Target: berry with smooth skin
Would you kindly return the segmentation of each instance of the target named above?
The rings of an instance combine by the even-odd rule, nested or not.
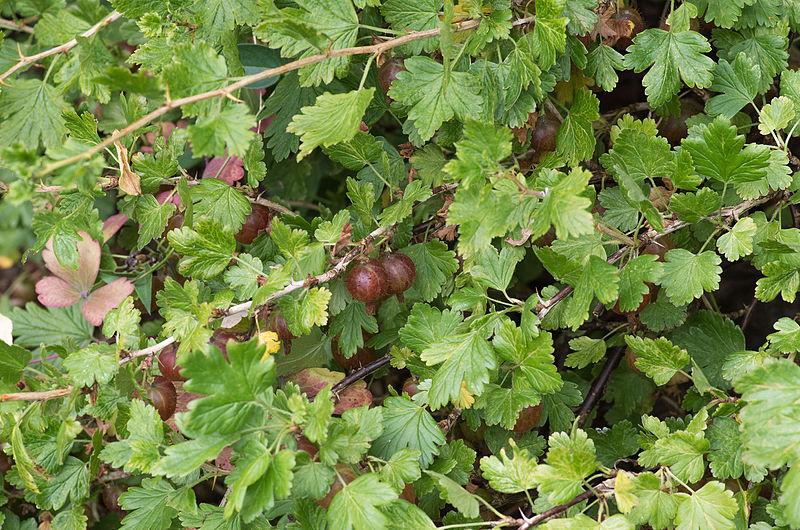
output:
[[[533,151],[533,161],[539,163],[545,155],[555,150],[556,146],[556,138],[561,122],[558,117],[551,113],[542,115],[537,119],[536,124],[530,135],[530,147]]]
[[[388,280],[386,271],[379,261],[371,258],[367,260],[357,264],[350,270],[346,282],[348,290],[355,300],[366,302],[375,302],[382,298],[387,291]]]
[[[398,253],[392,253],[381,256],[380,263],[386,272],[387,280],[387,292],[390,294],[401,294],[413,285],[416,278],[416,268],[414,263],[409,257],[404,254]]]
[[[173,415],[176,409],[177,397],[176,389],[171,381],[165,377],[161,376],[156,376],[147,391],[147,396],[152,402],[162,420],[165,421]]]
[[[297,337],[289,330],[287,322],[280,312],[274,312],[269,315],[268,324],[269,329],[277,333],[279,340],[283,343],[296,339]]]
[[[366,346],[366,341],[372,336],[364,331],[363,334],[365,344],[363,347],[359,347],[353,356],[346,358],[338,345],[338,337],[334,337],[331,342],[331,351],[334,359],[338,365],[347,370],[352,370],[360,368],[375,360],[376,357],[374,348]]]
[[[540,403],[539,405],[531,406],[522,409],[516,422],[512,430],[513,432],[520,433],[526,432],[538,426],[542,415],[542,406]]]
[[[401,392],[409,395],[409,397],[413,397],[418,391],[418,382],[413,378],[409,378],[404,381]]]
[[[622,7],[611,17],[614,21],[619,23],[623,30],[620,34],[615,47],[620,50],[626,50],[629,46],[633,44],[633,38],[646,29],[646,26],[640,13],[635,9],[628,7]]]
[[[176,364],[177,349],[175,344],[169,344],[161,353],[158,358],[158,364],[161,374],[168,379],[172,381],[184,381],[187,379],[180,375],[181,366]]]
[[[378,78],[379,84],[384,92],[388,94],[391,84],[396,80],[398,72],[406,71],[403,58],[391,58],[384,63],[380,68],[378,74]]]
[[[271,214],[268,208],[259,204],[253,203],[251,213],[246,218],[245,222],[240,230],[235,236],[236,241],[245,244],[251,244],[259,234],[267,230],[271,219]]]

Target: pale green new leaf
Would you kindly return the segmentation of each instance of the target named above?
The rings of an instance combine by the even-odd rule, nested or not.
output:
[[[740,257],[750,255],[753,250],[753,239],[756,233],[757,229],[755,222],[750,217],[746,217],[739,220],[731,230],[721,236],[717,242],[717,249],[730,261],[737,261]]]
[[[493,456],[486,456],[481,459],[480,464],[483,475],[489,482],[490,486],[495,490],[506,493],[517,493],[534,488],[537,484],[533,474],[536,464],[536,459],[532,457],[526,449],[518,449],[512,440],[513,457],[509,458],[506,454],[505,448],[501,449],[500,458]]]
[[[800,350],[800,325],[793,320],[787,317],[781,317],[774,325],[775,333],[770,334],[767,338],[770,342],[771,347],[776,349],[782,353],[792,353]]]
[[[207,219],[198,221],[195,225],[196,230],[186,227],[170,231],[168,235],[169,242],[178,253],[183,255],[180,265],[181,272],[188,275],[209,278],[217,275],[225,269],[231,260],[236,249],[236,243],[232,232],[223,230],[217,222]]]
[[[626,343],[638,357],[635,361],[636,367],[645,372],[659,386],[666,384],[678,370],[683,369],[689,361],[689,355],[685,350],[673,345],[670,341],[662,337],[655,340],[648,338],[625,336]]]
[[[759,122],[758,129],[764,135],[768,135],[786,128],[790,121],[795,118],[794,104],[788,97],[780,96],[771,100],[771,102],[763,106],[759,114]]]
[[[557,56],[564,52],[566,40],[566,27],[569,20],[561,15],[565,5],[565,0],[535,0],[536,19],[532,34],[534,48],[538,56],[538,64],[543,71],[549,69],[556,61]]]
[[[619,309],[624,312],[636,310],[644,299],[644,295],[649,294],[650,288],[645,282],[654,283],[660,279],[662,272],[662,264],[656,260],[658,256],[652,255],[641,255],[630,260],[626,264],[619,272]]]
[[[456,150],[456,158],[451,159],[444,167],[444,171],[448,173],[453,181],[461,181],[461,185],[482,184],[496,173],[506,171],[501,163],[505,159],[511,154],[512,146],[512,135],[509,129],[505,127],[499,128],[493,124],[486,124],[470,119],[464,124],[464,138],[455,144]]]
[[[404,487],[405,483],[412,482],[420,478],[421,474],[419,461],[422,453],[416,449],[402,448],[391,456],[390,460],[380,469],[380,477],[382,481],[392,485],[396,492],[400,492]]]
[[[300,136],[301,142],[297,158],[298,162],[320,145],[327,146],[352,139],[358,131],[364,112],[372,98],[375,88],[367,88],[340,94],[332,94],[327,92],[317,97],[314,105],[301,108],[301,114],[296,114],[286,130]]]
[[[726,490],[723,483],[716,481],[710,481],[690,495],[685,493],[677,492],[678,506],[675,521],[677,530],[705,530],[710,528],[722,530],[735,528],[734,517],[739,509],[739,507],[730,490]]]
[[[217,178],[207,178],[200,180],[199,185],[192,187],[192,198],[194,202],[194,214],[196,219],[209,219],[218,222],[224,231],[238,232],[246,220],[247,215],[251,213],[251,206],[246,197],[229,184]]]
[[[435,480],[443,494],[444,498],[465,516],[470,518],[477,517],[479,513],[479,503],[473,495],[468,492],[456,482],[444,475],[426,469],[426,473]]]
[[[699,297],[706,291],[715,291],[718,287],[722,270],[720,266],[721,258],[713,251],[707,250],[699,254],[694,254],[684,249],[673,249],[665,254],[666,262],[663,266],[663,275],[660,282],[670,300],[676,305],[686,304]]]
[[[595,147],[595,141],[592,123],[599,118],[599,99],[589,90],[582,88],[574,97],[572,105],[568,114],[559,128],[556,138],[556,152],[561,156],[567,159],[571,166],[575,166],[580,162],[591,157]]]
[[[540,494],[547,496],[547,500],[552,504],[564,503],[582,492],[584,479],[596,470],[595,451],[594,444],[584,430],[577,430],[572,437],[563,432],[551,435],[549,439],[550,449],[547,454],[546,463],[537,465],[533,472]]]
[[[428,411],[404,397],[393,396],[386,399],[383,406],[383,432],[372,444],[371,453],[387,460],[404,448],[420,451],[419,461],[421,466],[426,467],[433,461],[433,457],[439,454],[439,445],[445,444],[446,440],[441,430],[434,419]]]
[[[352,482],[343,486],[342,490],[337,493],[331,502],[327,517],[331,527],[344,530],[387,527],[388,521],[386,517],[377,507],[389,503],[395,499],[397,495],[390,486],[379,481],[378,475],[370,473],[359,477]]]
[[[544,198],[535,213],[532,229],[532,238],[537,238],[546,233],[552,224],[555,228],[558,239],[566,239],[592,233],[594,229],[592,216],[589,210],[592,202],[582,194],[585,190],[591,175],[588,171],[576,168],[567,175],[563,176],[559,175],[558,183],[547,191]]]
[[[75,384],[79,386],[90,386],[97,382],[101,384],[106,384],[113,378],[117,371],[118,366],[116,350],[111,344],[101,343],[95,343],[73,353],[62,362]]]
[[[613,90],[617,84],[618,80],[617,70],[624,70],[623,55],[610,46],[601,43],[587,55],[587,73],[593,76],[598,86],[609,92]]]
[[[195,156],[216,156],[221,157],[229,155],[244,157],[255,134],[250,128],[256,124],[255,118],[244,104],[233,104],[209,115],[199,117],[196,122],[188,127],[189,134]]]
[[[168,505],[169,496],[174,490],[166,481],[160,478],[146,478],[141,481],[141,486],[131,487],[119,497],[119,505],[128,512],[122,523],[122,528],[138,529],[165,530],[171,526],[173,520],[179,512]]]
[[[441,364],[433,378],[431,389],[429,393],[429,401],[432,408],[437,409],[452,401],[456,401],[461,391],[462,382],[466,382],[466,388],[471,392],[477,394],[481,392],[485,384],[489,382],[489,371],[496,368],[497,362],[493,349],[480,332],[476,331],[452,335],[441,339],[424,350],[419,358],[424,361],[430,366]]]

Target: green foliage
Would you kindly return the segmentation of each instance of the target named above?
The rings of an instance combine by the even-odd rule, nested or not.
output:
[[[165,529],[514,527],[555,508],[544,528],[800,528],[800,368],[800,328],[790,307],[800,290],[796,136],[800,135],[800,75],[793,68],[800,9],[794,0],[599,1],[303,0],[111,0],[22,0],[0,3],[0,355],[0,527]],[[631,4],[640,7],[648,30],[623,19]],[[375,274],[359,285],[351,270],[360,261]],[[379,264],[385,255],[407,256],[396,268]],[[117,292],[128,280],[135,287],[128,297]],[[110,498],[119,491],[119,517]]]

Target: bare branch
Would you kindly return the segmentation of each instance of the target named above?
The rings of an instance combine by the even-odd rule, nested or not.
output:
[[[14,21],[0,18],[0,27],[8,28],[15,31],[19,31],[31,34],[35,33],[32,27],[28,26],[23,23],[19,23]]]
[[[273,77],[332,58],[355,55],[370,54],[379,55],[388,50],[415,41],[439,36],[441,30],[438,28],[425,31],[411,32],[403,36],[372,45],[333,50],[304,58],[252,75],[243,77],[238,81],[218,89],[169,101],[121,130],[116,132],[98,144],[79,154],[48,165],[37,172],[35,177],[42,177],[60,168],[88,158],[129,134],[172,110],[188,104],[219,97],[229,97],[235,91],[257,81]],[[480,24],[480,20],[470,20],[459,25],[454,31],[458,32],[474,29]],[[512,22],[515,27],[533,22],[534,17],[526,17]]]
[[[72,385],[67,387],[47,391],[31,392],[25,392],[5,394],[0,394],[0,402],[13,401],[44,401],[64,397],[70,394],[73,390]]]
[[[0,74],[0,82],[2,82],[15,72],[29,65],[39,61],[47,57],[70,50],[78,44],[77,39],[72,39],[71,41],[31,56],[23,57],[4,73]],[[81,34],[81,37],[90,37],[97,33],[99,30],[122,17],[122,13],[113,11],[90,29]]]

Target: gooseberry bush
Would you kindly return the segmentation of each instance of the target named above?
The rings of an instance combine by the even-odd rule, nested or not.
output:
[[[800,286],[800,143],[799,0],[7,0],[0,2],[0,287],[0,525],[4,528],[246,529],[526,528],[800,528],[800,328],[795,300]]]

